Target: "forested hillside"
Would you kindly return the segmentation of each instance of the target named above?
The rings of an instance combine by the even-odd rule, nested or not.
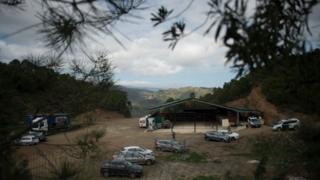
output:
[[[55,113],[60,112],[69,113],[72,117],[80,113],[99,108],[118,112],[127,116],[130,116],[126,92],[111,87],[76,79],[72,76],[68,74],[61,74],[48,68],[36,65],[27,60],[21,62],[17,60],[13,60],[8,64],[0,63],[0,106],[1,112],[0,117],[1,123],[1,127],[7,127],[4,125],[15,125],[23,122],[23,118],[26,114],[49,113]]]
[[[320,50],[318,48],[312,52],[306,53],[305,55],[293,56],[287,59],[283,59],[279,61],[275,61],[262,69],[255,71],[237,80],[232,80],[231,82],[225,83],[222,88],[214,88],[213,94],[208,94],[200,98],[201,99],[212,102],[223,104],[230,101],[245,97],[250,93],[253,87],[260,86],[264,95],[268,101],[274,104],[282,110],[287,110],[296,112],[300,112],[308,114],[320,114],[320,73],[318,68],[320,67]]]

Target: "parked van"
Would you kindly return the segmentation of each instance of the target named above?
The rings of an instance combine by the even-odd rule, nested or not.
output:
[[[139,127],[142,128],[147,128],[148,124],[148,121],[147,120],[150,116],[150,114],[147,115],[143,117],[139,118]]]

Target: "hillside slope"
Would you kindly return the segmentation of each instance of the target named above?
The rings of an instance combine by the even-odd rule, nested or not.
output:
[[[182,99],[189,98],[191,93],[194,93],[196,98],[197,97],[203,96],[207,94],[211,94],[212,92],[212,88],[197,87],[193,87],[189,86],[190,87],[173,88],[162,90],[157,91],[149,94],[146,96],[146,99],[156,99],[162,102],[164,102],[168,99],[170,98],[177,99]]]
[[[245,107],[250,108],[257,109],[263,112],[265,121],[267,124],[271,124],[272,122],[280,119],[287,118],[295,117],[300,119],[304,121],[312,121],[319,118],[318,116],[314,115],[306,115],[302,113],[293,112],[288,110],[281,110],[273,104],[267,101],[266,97],[263,94],[260,87],[254,87],[251,91],[249,95],[247,97],[239,99],[226,103],[227,106],[238,107]]]

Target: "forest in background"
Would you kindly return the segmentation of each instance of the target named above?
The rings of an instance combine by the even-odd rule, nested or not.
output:
[[[127,98],[127,94],[114,86],[111,87],[82,80],[78,80],[73,76],[69,74],[61,74],[49,68],[37,65],[28,60],[18,61],[20,60],[14,60],[7,64],[0,62],[0,108],[2,113],[0,115],[1,123],[1,127],[6,127],[6,131],[8,126],[15,126],[24,122],[24,116],[28,114],[68,113],[72,117],[84,112],[90,111],[99,108],[110,111],[116,111],[128,117],[130,116],[130,104]]]
[[[222,88],[214,88],[212,93],[201,97],[202,100],[221,104],[241,98],[246,97],[251,91],[254,86],[261,86],[263,94],[266,96],[267,100],[283,110],[288,110],[310,114],[320,114],[320,73],[318,69],[320,66],[320,49],[315,49],[314,51],[301,55],[293,56],[287,59],[272,62],[270,65],[255,71],[237,80],[235,79],[227,83],[226,82]]]

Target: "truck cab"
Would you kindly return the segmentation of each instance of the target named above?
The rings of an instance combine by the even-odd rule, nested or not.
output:
[[[65,129],[69,128],[70,122],[69,118],[67,114],[61,114],[40,115],[34,115],[36,116],[30,115],[26,116],[26,121],[27,125],[31,127],[32,131],[36,131],[47,132],[51,130],[58,129]]]

